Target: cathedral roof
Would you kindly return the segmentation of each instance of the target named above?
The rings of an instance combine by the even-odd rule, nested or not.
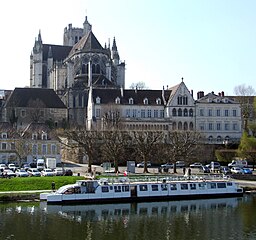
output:
[[[40,102],[44,104],[44,108],[67,108],[58,96],[53,89],[33,88],[15,88],[13,92],[9,98],[6,103],[6,107],[29,107],[32,101],[37,102],[35,101],[40,100]]]
[[[47,61],[48,57],[49,49],[51,50],[51,54],[54,61],[63,61],[68,55],[72,48],[71,46],[54,45],[50,44],[43,44],[43,61]]]
[[[105,51],[105,50],[101,45],[91,30],[88,34],[83,36],[80,40],[80,41],[75,44],[70,52],[69,56],[73,55],[74,54],[78,51],[88,52],[93,51]]]

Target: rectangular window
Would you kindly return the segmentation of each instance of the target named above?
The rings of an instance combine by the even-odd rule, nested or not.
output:
[[[173,190],[177,190],[177,185],[175,184],[170,184],[170,189]]]
[[[233,117],[236,117],[237,116],[237,112],[236,109],[233,109]]]
[[[51,145],[51,153],[55,155],[57,151],[56,152],[56,148],[57,150],[56,145]]]
[[[122,191],[125,192],[129,192],[130,191],[129,186],[122,186]]]
[[[2,151],[3,150],[7,150],[7,143],[2,143],[1,146]]]
[[[142,191],[148,191],[148,186],[146,185],[139,185],[139,190]]]
[[[117,192],[121,192],[121,186],[114,186],[114,191]]]
[[[130,117],[130,109],[126,109],[126,117]]]
[[[168,189],[167,184],[161,184],[161,190],[163,191],[167,191]]]
[[[213,129],[213,123],[209,123],[209,130],[212,131]]]
[[[11,150],[15,150],[15,143],[13,141],[11,144]]]
[[[204,109],[200,109],[199,112],[199,116],[204,116]]]
[[[141,118],[145,118],[145,110],[143,108],[141,111]]]
[[[148,113],[148,118],[151,118],[151,110],[149,108]]]
[[[160,118],[164,118],[164,110],[160,110]]]
[[[158,110],[154,110],[154,118],[158,118]]]
[[[204,130],[204,124],[202,123],[200,124],[199,125],[200,130]]]
[[[229,112],[226,108],[224,111],[224,116],[227,117],[229,116]]]
[[[226,183],[222,182],[218,183],[217,184],[217,188],[226,188]]]
[[[7,139],[7,133],[2,133],[2,137],[3,139]]]
[[[220,109],[217,109],[216,112],[216,116],[218,116],[219,117],[221,112]]]
[[[110,191],[109,190],[108,186],[103,186],[101,187],[102,193],[106,193]]]
[[[225,131],[228,131],[229,129],[229,124],[227,123],[225,123]]]
[[[158,191],[158,185],[152,185],[152,191]]]
[[[221,129],[221,123],[217,123],[216,127],[219,132]]]
[[[134,109],[132,111],[132,117],[136,118],[137,116],[137,111],[138,110]]]
[[[99,118],[100,116],[100,109],[96,109],[96,118]]]
[[[208,116],[212,116],[212,109],[208,109]]]
[[[191,183],[190,186],[191,191],[192,190],[196,190],[196,183]]]
[[[42,144],[42,154],[45,155],[47,154],[47,145],[46,144]]]
[[[32,148],[33,155],[37,155],[37,145],[35,143]]]
[[[238,130],[238,124],[237,123],[233,123],[233,130],[236,130],[234,131]]]
[[[188,184],[182,184],[181,182],[180,186],[181,184],[181,190],[188,190]]]

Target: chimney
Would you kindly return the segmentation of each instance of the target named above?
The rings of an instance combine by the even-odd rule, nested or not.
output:
[[[191,90],[191,95],[193,98],[193,90]]]
[[[224,97],[224,91],[222,91],[221,94],[222,97]]]

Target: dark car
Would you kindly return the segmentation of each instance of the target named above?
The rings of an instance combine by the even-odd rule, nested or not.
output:
[[[231,171],[229,167],[225,166],[221,166],[220,168],[220,172],[224,174],[224,175],[231,174]]]
[[[199,166],[199,172],[206,173],[210,173],[210,171],[209,167],[205,166],[201,166],[200,168]]]
[[[62,175],[67,176],[73,176],[73,173],[71,169],[65,169],[64,174]]]

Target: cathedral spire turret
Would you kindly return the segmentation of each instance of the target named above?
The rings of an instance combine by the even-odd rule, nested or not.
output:
[[[92,25],[88,22],[87,17],[86,15],[85,20],[83,24],[83,34],[86,35],[92,30]]]
[[[114,36],[112,48],[111,50],[113,51],[111,51],[112,57],[113,60],[115,65],[118,65],[119,64],[119,60],[120,60],[117,48],[115,37]]]

